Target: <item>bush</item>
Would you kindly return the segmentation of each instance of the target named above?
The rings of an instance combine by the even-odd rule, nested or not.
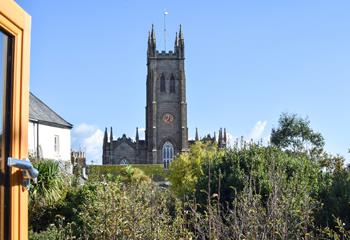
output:
[[[35,231],[40,231],[47,228],[49,223],[53,222],[56,215],[57,210],[57,206],[61,204],[65,198],[67,193],[69,190],[71,181],[70,177],[65,174],[60,170],[58,162],[51,160],[41,160],[34,163],[34,167],[39,170],[39,175],[37,181],[37,183],[33,183],[29,191],[29,210],[29,219],[31,228]]]
[[[174,193],[181,199],[185,199],[189,197],[192,197],[195,192],[195,187],[199,179],[207,173],[203,171],[203,166],[204,162],[212,161],[212,158],[218,155],[216,146],[208,143],[197,142],[192,145],[188,153],[183,153],[175,158],[172,162],[170,166],[169,171],[168,178],[171,183],[171,188]]]
[[[299,189],[296,190],[296,194],[308,194],[317,195],[319,190],[318,181],[321,177],[321,171],[317,163],[311,160],[305,155],[293,155],[286,153],[275,147],[265,147],[253,143],[245,144],[239,147],[237,146],[233,148],[215,155],[208,161],[204,161],[201,167],[204,174],[199,177],[195,187],[196,199],[198,203],[207,204],[207,190],[211,193],[216,193],[220,195],[220,202],[222,205],[231,204],[235,199],[236,194],[242,191],[246,185],[247,178],[254,183],[255,191],[259,193],[264,201],[266,201],[273,189],[271,184],[270,177],[273,171],[281,171],[290,185],[284,187],[289,188],[293,187],[294,182],[298,182]]]
[[[29,209],[35,221],[31,220],[30,239],[245,239],[347,239],[350,235],[348,230],[350,173],[348,169],[338,167],[333,171],[323,171],[321,165],[306,154],[286,152],[278,148],[269,146],[265,147],[254,143],[237,145],[232,149],[218,150],[215,145],[196,143],[189,152],[178,156],[170,166],[169,179],[173,182],[170,189],[158,187],[140,169],[129,166],[110,168],[93,168],[95,179],[90,178],[83,186],[74,186],[68,185],[59,197],[43,200],[38,196],[45,196],[45,191],[39,189],[41,185],[37,185],[36,193],[31,198],[31,204],[36,207]],[[48,174],[43,174],[42,179],[48,178],[48,187],[57,181],[51,181],[54,176],[58,176],[55,167],[45,168],[41,169],[51,169]],[[328,219],[327,225],[322,221]]]
[[[154,181],[166,181],[167,177],[167,171],[163,169],[163,165],[159,164],[134,164],[132,165],[127,165],[129,166],[121,165],[92,165],[88,167],[88,171],[89,179],[92,181],[101,181],[102,179],[108,175],[114,178],[116,178],[125,172],[127,168],[131,166],[134,169],[138,169],[137,172],[142,173],[150,178]]]

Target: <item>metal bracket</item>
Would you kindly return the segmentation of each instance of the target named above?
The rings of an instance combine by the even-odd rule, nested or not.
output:
[[[10,157],[8,157],[7,161],[7,165],[10,167],[14,167],[18,168],[22,170],[23,178],[22,184],[28,191],[30,187],[30,181],[32,178],[34,182],[37,182],[37,178],[39,174],[39,171],[33,167],[33,166],[29,159],[22,159],[22,160]]]

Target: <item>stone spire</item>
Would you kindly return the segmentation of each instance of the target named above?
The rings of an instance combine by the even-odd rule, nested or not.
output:
[[[179,32],[178,36],[176,33],[175,46],[175,51],[177,54],[179,58],[184,58],[184,38],[181,24],[179,27]]]
[[[136,148],[137,156],[139,153],[139,136],[138,127],[136,127],[136,137],[135,135]]]
[[[225,138],[223,140],[226,147],[227,141],[227,137],[226,128],[224,128],[224,134],[223,138]]]
[[[138,127],[136,127],[136,135],[135,139],[138,144],[139,138],[139,136]]]
[[[179,38],[180,40],[184,40],[182,29],[182,25],[180,23],[179,28]]]
[[[198,128],[196,128],[195,139],[195,141],[199,141]]]
[[[152,24],[151,30],[148,34],[148,43],[147,56],[150,57],[154,57],[156,54],[156,40],[154,28],[154,25]]]
[[[112,144],[113,140],[113,130],[111,126],[110,128],[110,141]]]
[[[219,132],[218,143],[218,147],[221,148],[222,148],[223,142],[222,132],[222,128],[220,128]]]
[[[175,52],[179,44],[179,39],[177,31],[176,33],[174,46]]]
[[[151,39],[155,44],[156,40],[154,28],[154,26],[152,23],[151,32]]]
[[[109,152],[108,150],[109,148],[108,139],[107,126],[105,129],[103,141],[103,145],[102,158],[102,163],[104,164],[108,164],[109,159],[108,152]]]
[[[105,146],[108,141],[107,126],[105,129],[103,141],[103,145]]]

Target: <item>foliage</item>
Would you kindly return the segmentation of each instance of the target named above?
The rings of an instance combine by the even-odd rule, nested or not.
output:
[[[44,229],[49,225],[47,220],[52,218],[55,214],[55,210],[56,206],[62,202],[65,197],[70,186],[70,177],[65,174],[60,169],[58,162],[51,160],[41,160],[34,163],[34,167],[39,170],[39,175],[37,181],[37,183],[33,183],[30,189],[29,194],[30,198],[29,205],[29,215],[30,225],[35,226],[36,230]]]
[[[183,227],[183,219],[180,202],[171,196],[169,191],[159,188],[148,182],[132,182],[126,185],[118,181],[102,181],[104,182],[87,183],[83,186],[68,194],[66,199],[58,212],[55,221],[49,225],[48,229],[41,232],[31,232],[31,239],[45,239],[46,236],[56,236],[58,240],[63,236],[68,239],[177,239],[189,239],[191,235],[190,230]],[[63,224],[57,221],[57,217],[65,223]],[[62,229],[57,226],[64,226]]]
[[[216,146],[206,143],[201,142],[197,142],[191,146],[189,153],[184,153],[176,157],[172,162],[169,169],[169,173],[168,178],[171,183],[171,189],[175,192],[178,197],[183,198],[193,195],[195,191],[195,187],[199,178],[204,174],[202,167],[203,162],[208,161],[216,154],[217,150]]]
[[[337,222],[334,221],[334,215],[345,224],[343,225],[348,228],[350,227],[350,173],[349,168],[343,168],[343,169],[333,172],[333,174],[328,174],[328,184],[324,186],[320,194],[320,200],[322,203],[322,207],[317,210],[317,217],[319,225],[324,227],[329,226],[334,229],[336,226]]]
[[[72,237],[74,235],[70,226],[71,224],[64,225],[63,223],[63,219],[59,217],[57,219],[57,227],[55,224],[51,224],[44,230],[39,233],[32,230],[29,231],[29,239],[32,240],[71,240],[76,238]]]
[[[310,122],[307,118],[303,118],[299,117],[295,114],[282,113],[280,117],[278,122],[279,124],[278,128],[273,128],[271,134],[271,140],[270,138],[272,144],[281,148],[291,150],[295,152],[308,152],[311,156],[320,154],[323,150],[324,143],[324,139],[321,134],[314,131],[310,126]]]
[[[81,227],[84,233],[84,238],[91,239],[112,239],[113,237],[117,239],[180,239],[188,234],[170,214],[168,205],[174,203],[169,200],[174,200],[169,196],[167,191],[163,191],[147,183],[133,184],[129,185],[127,190],[119,183],[111,182],[107,184],[98,184],[95,194],[99,201],[89,201],[84,206],[84,210],[78,214],[84,221]]]
[[[159,164],[134,164],[126,166],[124,165],[92,165],[88,167],[88,171],[89,177],[92,181],[99,181],[101,180],[101,176],[105,176],[109,175],[115,177],[119,176],[122,172],[126,170],[127,167],[130,166],[134,169],[138,169],[142,171],[144,174],[150,178],[155,181],[165,181],[167,177],[167,172],[164,170],[163,165]]]
[[[234,234],[244,236],[248,239],[302,239],[309,235],[313,225],[312,213],[318,202],[312,197],[313,183],[303,175],[310,169],[303,169],[302,165],[294,166],[295,172],[291,175],[287,174],[284,163],[279,165],[278,155],[276,158],[272,157],[272,161],[267,172],[267,182],[270,188],[266,201],[258,191],[259,189],[254,186],[254,181],[250,179],[244,185],[244,190],[234,199],[234,215],[234,223],[232,229],[236,230]]]
[[[32,197],[34,206],[42,206],[38,208],[30,208],[30,214],[35,217],[31,222],[30,239],[206,239],[349,239],[350,193],[350,170],[342,165],[342,158],[338,156],[324,155],[316,161],[307,153],[286,151],[275,146],[263,146],[255,143],[237,142],[232,149],[219,150],[214,144],[197,142],[191,148],[189,152],[179,155],[172,163],[168,172],[164,171],[161,165],[153,167],[166,173],[171,183],[170,189],[160,187],[155,184],[138,168],[131,166],[119,166],[112,168],[92,167],[93,175],[84,185],[68,185],[64,193],[54,200],[43,200],[39,197]]]
[[[62,231],[62,229],[60,229],[53,225],[51,225],[48,229],[39,233],[31,231],[29,233],[29,239],[32,240],[62,240],[66,239],[64,234]]]
[[[220,198],[220,203],[225,206],[227,205],[231,206],[234,201],[237,194],[245,188],[247,179],[254,183],[255,191],[261,196],[261,200],[266,204],[273,189],[269,179],[272,171],[271,168],[272,166],[274,171],[282,171],[289,185],[284,187],[289,188],[293,187],[294,182],[298,182],[299,187],[303,186],[305,188],[301,188],[294,194],[317,194],[318,190],[318,179],[322,176],[318,165],[303,155],[292,156],[272,146],[266,147],[253,143],[247,144],[245,143],[240,146],[237,145],[233,148],[224,152],[221,156],[218,156],[211,161],[203,164],[203,172],[207,173],[200,177],[196,186],[196,200],[200,203],[205,205],[208,201],[207,195],[216,193]]]
[[[40,203],[49,205],[53,204],[65,196],[66,188],[69,184],[70,180],[68,176],[63,173],[60,169],[58,162],[51,160],[41,160],[34,163],[34,167],[37,168],[40,174],[39,175],[37,181],[30,190],[31,199],[39,198],[43,201]]]
[[[350,231],[348,230],[344,227],[345,225],[340,218],[335,218],[335,222],[336,224],[334,229],[328,227],[324,228],[319,231],[320,232],[319,237],[320,235],[320,239],[330,239],[339,240],[350,239]]]
[[[196,218],[194,227],[201,239],[205,239],[208,235],[210,239],[302,239],[306,236],[311,234],[313,220],[311,216],[312,210],[315,205],[315,201],[307,193],[301,198],[294,198],[295,193],[300,191],[296,181],[293,188],[287,186],[289,184],[285,174],[279,169],[271,166],[268,178],[268,183],[273,187],[267,201],[263,200],[261,195],[256,191],[257,187],[249,176],[244,182],[244,188],[236,194],[232,207],[228,209],[219,204],[220,195],[215,193],[210,196],[211,203],[207,205],[203,214],[198,215],[198,210],[192,210],[192,214],[199,217]]]
[[[318,161],[323,169],[328,172],[337,172],[342,171],[342,170],[344,167],[345,159],[344,157],[339,155],[334,155],[336,156],[326,153],[321,154],[323,155],[319,155],[318,160]]]

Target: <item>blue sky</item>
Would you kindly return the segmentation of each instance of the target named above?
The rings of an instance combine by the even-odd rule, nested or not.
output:
[[[197,126],[201,136],[225,126],[232,137],[261,138],[267,139],[272,127],[276,127],[279,116],[282,112],[296,113],[303,117],[309,117],[313,129],[322,133],[326,142],[326,150],[332,153],[338,153],[350,159],[347,150],[350,146],[349,138],[350,112],[350,1],[301,0],[201,1],[167,1],[105,0],[101,1],[63,0],[19,0],[18,2],[32,17],[31,80],[30,87],[32,92],[75,126],[72,139],[74,148],[81,148],[87,152],[89,161],[100,162],[101,136],[105,126],[113,126],[115,138],[124,133],[134,138],[136,125],[141,128],[145,126],[146,60],[147,33],[153,23],[156,29],[158,49],[163,50],[163,11],[167,9],[167,50],[172,48],[178,25],[182,23],[185,39],[188,115],[189,136],[193,137]]]

